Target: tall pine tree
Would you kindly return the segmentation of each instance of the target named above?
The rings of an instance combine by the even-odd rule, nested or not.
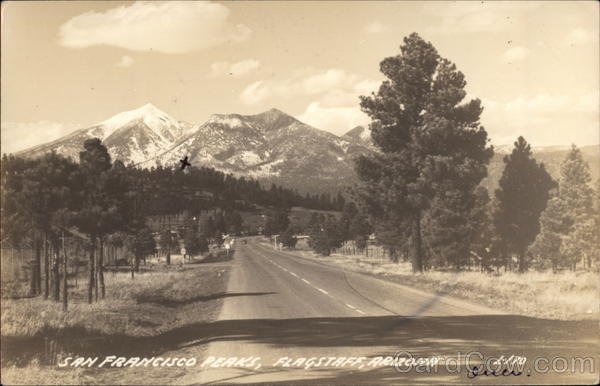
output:
[[[518,271],[523,272],[529,267],[526,258],[526,252],[529,245],[534,241],[540,230],[540,215],[546,207],[549,198],[550,190],[556,187],[556,183],[547,172],[543,164],[538,164],[532,156],[531,147],[521,135],[515,143],[511,154],[504,157],[505,168],[499,182],[499,188],[495,191],[497,206],[494,216],[494,225],[503,246],[503,250],[510,255],[516,255],[518,260]]]
[[[530,249],[539,264],[543,267],[551,265],[553,269],[568,267],[574,269],[576,265],[581,259],[586,267],[591,267],[593,256],[599,252],[594,235],[599,232],[595,226],[594,193],[590,185],[591,179],[588,165],[583,158],[580,150],[574,144],[561,164],[561,170],[558,194],[550,200],[540,219],[541,225],[541,231]]]
[[[115,168],[111,170],[111,159],[107,149],[97,137],[84,141],[84,151],[80,152],[80,173],[83,184],[84,195],[81,208],[75,217],[74,222],[80,231],[86,234],[90,241],[88,295],[88,302],[92,303],[92,295],[94,288],[98,299],[98,285],[104,298],[105,293],[103,276],[102,247],[106,237],[112,233],[127,228],[128,222],[133,216],[131,210],[132,206],[127,195],[129,188],[129,182],[127,178],[127,169],[119,162],[115,162]],[[97,256],[96,250],[101,251]]]
[[[361,196],[374,218],[392,217],[396,221],[402,221],[410,231],[410,257],[414,273],[423,270],[423,256],[421,219],[436,195],[449,189],[465,195],[471,194],[487,173],[487,165],[493,153],[492,149],[487,146],[487,133],[478,121],[483,108],[478,98],[464,103],[466,82],[463,74],[448,60],[441,57],[431,43],[425,41],[418,34],[414,33],[405,38],[399,55],[384,59],[380,65],[380,70],[388,79],[383,82],[376,94],[361,97],[361,107],[372,119],[370,126],[374,144],[380,149],[380,153],[360,157],[357,161],[356,169],[361,181]]]

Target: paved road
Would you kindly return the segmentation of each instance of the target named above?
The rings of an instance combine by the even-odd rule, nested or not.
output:
[[[526,372],[521,375],[468,377],[465,358],[469,353],[479,352],[484,358],[516,355],[528,357],[526,368],[531,369],[535,358],[540,356],[555,357],[594,356],[595,373],[598,374],[598,324],[591,322],[563,322],[515,316],[440,295],[427,294],[370,276],[351,272],[273,249],[251,239],[248,244],[238,243],[225,301],[218,321],[211,329],[206,358],[211,362],[198,366],[178,383],[252,383],[256,382],[343,383],[347,384],[366,383],[552,383],[594,382],[597,376],[589,373],[567,374]],[[442,358],[437,366],[408,367],[401,364],[399,370],[384,362],[386,357],[393,357],[399,352],[408,352],[415,358]],[[479,354],[471,354],[469,363],[477,366]],[[458,360],[459,373],[448,373],[446,362],[452,370]]]

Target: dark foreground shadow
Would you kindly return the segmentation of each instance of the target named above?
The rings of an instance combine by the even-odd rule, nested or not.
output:
[[[217,253],[212,253],[205,257],[201,259],[197,259],[195,258],[187,262],[187,264],[203,264],[212,263],[227,262],[233,260],[234,255],[236,250],[230,250],[229,253],[223,251],[215,252]]]
[[[531,359],[541,355],[558,356],[599,356],[599,335],[597,321],[558,321],[510,315],[484,315],[477,316],[422,317],[414,318],[394,316],[343,318],[318,318],[227,320],[208,323],[197,323],[174,329],[157,336],[145,337],[132,337],[125,334],[107,335],[91,333],[81,328],[64,329],[59,336],[56,331],[47,330],[44,337],[23,338],[19,337],[2,337],[2,364],[22,366],[44,350],[49,338],[59,342],[63,352],[74,353],[79,356],[100,357],[106,355],[149,357],[186,347],[196,346],[217,341],[239,341],[265,344],[288,349],[291,353],[295,347],[309,348],[328,347],[389,347],[391,351],[380,355],[393,355],[398,351],[406,351],[416,356],[427,357],[479,351],[488,355],[524,355]],[[220,296],[243,296],[268,295],[268,293],[248,294],[233,294],[220,294]],[[357,376],[342,369],[337,376]],[[370,383],[377,383],[377,377],[374,371]]]
[[[152,303],[167,307],[174,308],[198,302],[204,302],[229,297],[252,296],[261,296],[275,294],[277,292],[257,292],[231,293],[223,292],[219,293],[209,295],[198,296],[183,300],[177,300],[163,296],[159,294],[144,293],[139,295],[136,299],[136,303]]]

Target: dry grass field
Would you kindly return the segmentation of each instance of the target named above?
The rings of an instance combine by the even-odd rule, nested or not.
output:
[[[342,266],[346,269],[375,275],[400,284],[431,292],[451,295],[511,313],[527,316],[565,320],[591,319],[598,318],[600,311],[600,275],[592,272],[574,272],[568,271],[556,273],[531,271],[521,274],[513,272],[502,273],[498,275],[475,271],[454,272],[450,271],[428,271],[418,275],[412,275],[410,263],[406,262],[392,263],[380,253],[372,253],[370,257],[362,255],[347,255],[335,253],[328,257],[318,256],[309,251],[291,251],[301,256]]]
[[[56,363],[70,352],[87,353],[94,357],[98,353],[118,352],[144,353],[147,342],[172,330],[195,323],[212,321],[217,318],[225,292],[231,258],[210,256],[206,263],[165,266],[156,265],[132,279],[129,272],[105,273],[107,291],[106,298],[90,305],[85,301],[86,281],[80,278],[78,287],[71,289],[68,313],[62,311],[62,304],[41,298],[3,299],[1,316],[2,330],[2,384],[84,384],[93,378],[97,383],[99,375],[110,377],[111,373],[93,374],[80,368],[59,368]],[[132,374],[132,383],[148,383],[143,380],[144,373]],[[48,341],[59,342],[58,352],[48,352]],[[117,380],[108,378],[106,384]],[[139,347],[134,347],[137,342],[141,343]],[[121,372],[120,377],[127,376]]]

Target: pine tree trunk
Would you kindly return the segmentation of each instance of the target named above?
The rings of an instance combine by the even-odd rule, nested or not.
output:
[[[420,214],[416,214],[412,220],[411,233],[411,246],[410,257],[412,268],[413,273],[420,273],[423,271],[422,262],[422,244],[421,233],[420,218]]]
[[[74,265],[72,269],[74,273],[73,274],[73,275],[75,279],[75,287],[78,288],[78,278],[79,266],[78,262],[79,258],[79,253],[80,249],[79,248],[79,244],[76,244],[75,255],[77,258],[76,264]]]
[[[59,302],[60,300],[60,274],[59,270],[60,256],[60,248],[59,243],[57,238],[53,242],[53,246],[54,256],[52,269],[53,279],[53,293],[54,301]]]
[[[99,250],[98,271],[98,276],[101,293],[101,298],[104,299],[105,297],[105,285],[103,271],[104,249],[104,244],[101,238],[100,243]]]
[[[42,290],[42,258],[41,260],[42,248],[43,248],[41,240],[38,240],[38,248],[36,251],[36,265],[35,263],[36,271],[36,292],[38,295],[41,294]]]
[[[30,294],[33,296],[38,295],[41,291],[41,271],[40,273],[41,265],[41,241],[37,237],[34,242],[35,242],[35,252],[33,264],[32,268],[31,279]]]
[[[166,263],[168,265],[170,265],[171,261],[171,245],[172,241],[171,236],[171,218],[169,214],[168,219],[168,233],[167,242],[168,246],[167,250]]]
[[[522,251],[518,254],[518,267],[519,273],[524,273],[527,269],[527,265],[525,259],[526,258],[525,253],[526,252]]]
[[[31,266],[30,283],[29,296],[35,296],[36,294],[36,287],[35,268],[35,256],[34,256],[32,261]]]
[[[140,258],[139,255],[136,254],[134,258],[134,269],[136,273],[139,273]]]
[[[99,260],[98,251],[96,248],[96,244],[94,244],[94,250],[95,248],[94,257],[94,275],[95,273],[94,280],[94,290],[95,300],[97,303],[98,299],[99,281],[98,273],[99,271],[98,264]]]
[[[68,270],[67,252],[65,247],[64,238],[64,231],[63,234],[62,242],[63,258],[63,311],[66,312],[68,308]]]
[[[88,265],[89,274],[88,289],[88,303],[91,304],[93,300],[93,293],[95,277],[94,262],[95,258],[94,254],[95,250],[95,238],[93,238],[92,241],[92,245],[90,249]]]
[[[20,260],[23,264],[24,260],[24,253],[23,248],[20,248]]]
[[[47,233],[45,233],[44,236],[44,299],[48,300],[50,290],[49,285],[50,287],[49,277],[50,273],[49,264],[49,257],[48,248]]]

